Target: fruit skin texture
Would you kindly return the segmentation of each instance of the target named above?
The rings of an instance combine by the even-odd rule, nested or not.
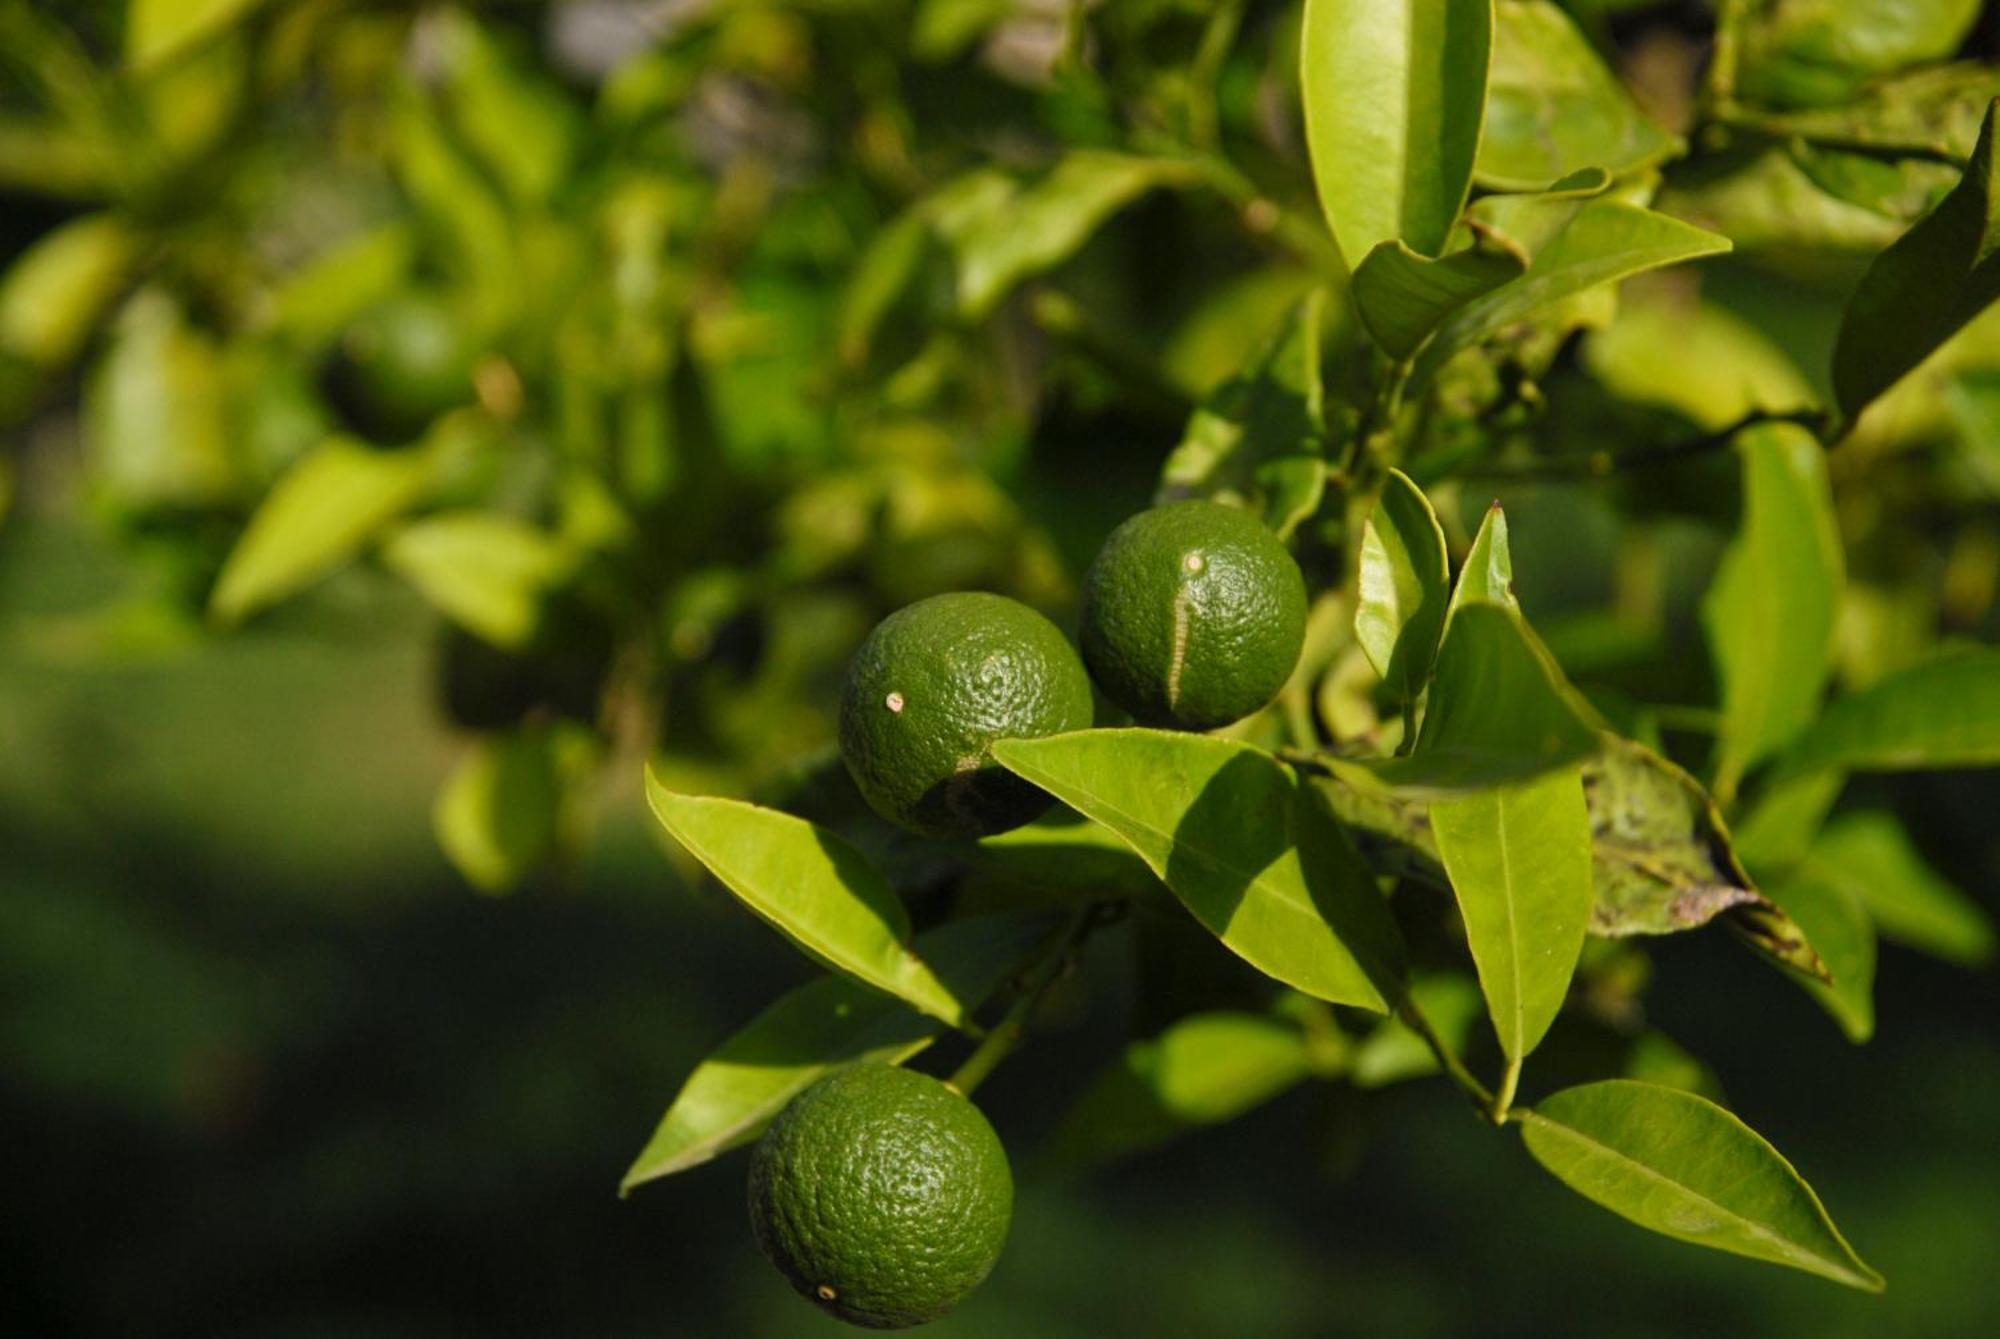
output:
[[[934,1321],[960,1303],[990,1272],[1006,1241],[1013,1200],[1012,1172],[997,1134],[975,1105],[937,1080],[913,1071],[868,1062],[837,1071],[804,1090],[774,1119],[752,1154],[748,1206],[761,1249],[801,1294],[838,1318],[870,1329],[898,1329]]]
[[[1080,641],[1087,669],[1104,693],[1144,724],[1204,731],[1228,724],[1267,706],[1290,677],[1303,646],[1307,605],[1303,575],[1285,547],[1254,515],[1205,500],[1168,504],[1134,515],[1112,532],[1084,578]]]
[[[859,789],[879,815],[930,837],[978,837],[1022,826],[1049,808],[1049,796],[994,763],[988,750],[995,739],[1035,737],[1089,727],[1093,713],[1089,679],[1076,653],[1053,623],[1017,601],[989,593],[966,592],[929,597],[893,613],[877,625],[850,662],[840,713],[841,754]]]

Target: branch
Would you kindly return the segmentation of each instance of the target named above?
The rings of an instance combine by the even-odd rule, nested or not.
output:
[[[1544,459],[1512,465],[1500,464],[1470,467],[1456,472],[1455,478],[1520,482],[1600,479],[1670,466],[1728,447],[1741,432],[1767,423],[1791,423],[1805,428],[1823,443],[1829,444],[1839,438],[1835,418],[1829,411],[1817,408],[1779,412],[1756,410],[1717,432],[1652,449],[1617,453],[1602,451]]]

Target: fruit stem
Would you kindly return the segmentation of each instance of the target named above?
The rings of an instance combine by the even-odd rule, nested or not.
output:
[[[1077,908],[1032,970],[1017,1000],[945,1083],[964,1096],[970,1097],[979,1084],[1026,1040],[1028,1021],[1046,993],[1072,961],[1075,952],[1094,929],[1107,921],[1106,909],[1115,904],[1093,903]]]
[[[1405,992],[1397,1001],[1398,1011],[1404,1022],[1414,1030],[1433,1052],[1444,1072],[1484,1110],[1489,1112],[1497,1106],[1495,1095],[1474,1077],[1435,1030],[1412,996]]]

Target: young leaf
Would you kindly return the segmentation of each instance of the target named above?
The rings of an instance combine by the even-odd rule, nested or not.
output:
[[[1133,1043],[1096,1079],[1065,1118],[1054,1139],[1052,1158],[1064,1167],[1098,1164],[1163,1145],[1190,1128],[1228,1122],[1279,1096],[1307,1078],[1313,1069],[1306,1039],[1295,1024],[1267,1015],[1216,1011],[1182,1018],[1153,1039]]]
[[[470,884],[484,892],[499,893],[513,889],[538,870],[556,850],[569,820],[576,786],[588,772],[598,751],[587,730],[561,723],[555,726],[532,726],[477,741],[440,790],[433,813],[433,827],[441,849]]]
[[[348,439],[335,438],[312,450],[277,481],[250,520],[222,568],[210,600],[210,615],[225,625],[238,624],[252,614],[295,593],[352,559],[386,525],[422,500],[432,486],[436,472],[431,455],[421,450],[381,451]]]
[[[1650,122],[1567,13],[1547,0],[1518,0],[1498,5],[1484,127],[1475,168],[1477,181],[1492,190],[1537,191],[1580,169],[1599,167],[1619,176],[1656,163],[1678,151],[1680,142]]]
[[[1722,686],[1722,717],[1717,792],[1731,797],[1746,769],[1782,747],[1814,718],[1830,670],[1833,635],[1844,582],[1844,563],[1822,447],[1805,429],[1789,424],[1767,424],[1742,433],[1736,445],[1743,461],[1744,513],[1740,532],[1726,553],[1701,611]]]
[[[1281,763],[1251,746],[1220,738],[1143,729],[1087,730],[1038,739],[998,741],[992,751],[1001,764],[1117,834],[1227,947],[1273,978],[1320,999],[1386,1012],[1401,971],[1400,936],[1371,877],[1336,822]]]
[[[1538,775],[1590,757],[1600,746],[1598,733],[1584,715],[1586,711],[1515,610],[1498,605],[1474,602],[1457,609],[1438,657],[1421,731],[1412,756],[1364,763],[1368,770],[1391,785],[1432,795],[1478,789]]]
[[[1871,811],[1843,815],[1827,828],[1811,848],[1814,867],[1847,888],[1885,937],[1968,967],[1980,967],[1992,959],[1996,944],[1990,914],[1927,866],[1899,822],[1887,812]]]
[[[1426,382],[1454,355],[1539,310],[1593,288],[1646,271],[1731,250],[1729,239],[1666,216],[1616,200],[1595,200],[1581,206],[1564,229],[1539,250],[1523,275],[1466,304],[1440,328],[1418,357],[1413,384]]]
[[[1501,605],[1518,611],[1519,606],[1513,591],[1513,570],[1506,518],[1497,500],[1489,508],[1469,550],[1453,590],[1448,615],[1465,603],[1478,602]]]
[[[1846,1243],[1811,1188],[1770,1144],[1726,1110],[1693,1093],[1629,1080],[1613,1080],[1564,1089],[1519,1115],[1524,1143],[1542,1166],[1578,1193],[1650,1230],[1688,1242],[1802,1270],[1866,1291],[1880,1291],[1884,1282]]]
[[[1869,1041],[1874,1029],[1873,984],[1876,960],[1875,930],[1843,873],[1810,859],[1786,879],[1765,889],[1766,895],[1795,921],[1823,963],[1829,980],[1806,978],[1801,982],[1855,1044]]]
[[[1251,507],[1283,538],[1317,508],[1324,488],[1326,435],[1319,335],[1325,318],[1325,291],[1317,288],[1298,303],[1262,350],[1237,374],[1218,387],[1191,417],[1183,437],[1164,464],[1156,500],[1161,503],[1202,497]]]
[[[1447,551],[1441,526],[1427,497],[1405,474],[1391,469],[1364,529],[1360,552],[1355,635],[1371,663],[1400,701],[1415,701],[1430,676],[1444,623],[1450,581]]]
[[[1398,239],[1380,243],[1363,261],[1353,275],[1353,297],[1362,320],[1383,350],[1398,359],[1412,355],[1444,320],[1467,303],[1518,277],[1525,269],[1526,259],[1511,250],[1476,246],[1432,260],[1421,255]]]
[[[2000,297],[2000,260],[1993,254],[2000,245],[2000,176],[1994,142],[2000,99],[1990,104],[1975,152],[1958,186],[1929,214],[1875,258],[1849,300],[1836,341],[1833,370],[1837,404],[1851,420]]]
[[[2000,652],[1981,650],[1956,654],[1893,674],[1860,692],[1834,700],[1786,752],[1781,761],[1786,774],[1831,766],[1854,771],[1895,771],[2000,765]]]
[[[956,998],[931,967],[909,947],[910,928],[906,911],[888,884],[859,851],[829,831],[783,813],[734,800],[681,795],[665,790],[649,767],[646,780],[647,801],[663,827],[753,911],[814,958],[909,1003],[912,1007],[957,1027],[973,1002]]]
[[[1504,1054],[1515,1061],[1532,1052],[1563,1005],[1592,911],[1591,830],[1578,770],[1573,768],[1431,804],[1431,829],[1456,895],[1483,992]]]
[[[524,521],[497,512],[459,511],[427,517],[404,526],[385,541],[381,554],[384,562],[457,623],[499,647],[520,647],[536,632],[544,594],[569,570],[571,555],[557,539]]]
[[[943,1023],[842,975],[831,974],[793,990],[773,1003],[703,1060],[680,1088],[655,1132],[621,1182],[621,1195],[646,1182],[690,1168],[751,1140],[800,1091],[833,1069],[861,1062],[902,1063],[928,1046],[944,1029]],[[917,936],[916,947],[954,996],[975,1008],[1029,961],[1062,923],[1058,915],[984,916],[949,924]]]
[[[1440,255],[1467,197],[1480,136],[1493,25],[1491,0],[1306,0],[1301,38],[1301,85],[1310,158],[1322,209],[1350,269],[1358,269],[1370,252],[1385,241],[1400,240],[1422,256]]]

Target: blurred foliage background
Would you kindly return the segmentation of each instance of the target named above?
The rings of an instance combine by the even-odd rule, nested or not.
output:
[[[732,1158],[619,1201],[617,1178],[690,1065],[808,965],[654,842],[636,804],[641,757],[712,791],[780,787],[826,747],[840,667],[876,617],[940,589],[996,588],[1067,618],[1077,575],[1107,528],[1142,505],[1189,416],[1337,263],[1313,205],[1297,116],[1297,6],[1232,0],[599,1],[454,7],[341,0],[0,0],[0,1148],[0,1329],[28,1335],[804,1334],[831,1331],[767,1274],[746,1227]],[[1099,940],[1040,1043],[983,1090],[1026,1175],[1013,1246],[991,1284],[938,1335],[1975,1335],[1999,1332],[2000,992],[1993,970],[1883,949],[1874,1040],[1852,1047],[1805,996],[1716,936],[1677,938],[1654,954],[1648,1020],[1710,1063],[1738,1111],[1780,1141],[1893,1287],[1878,1300],[1649,1240],[1541,1177],[1513,1145],[1465,1137],[1463,1107],[1432,1087],[1303,1086],[1245,1118],[1079,1176],[1055,1136],[1060,1115],[1127,1038],[1254,987],[1201,938],[1162,924]],[[1463,411],[1425,443],[1455,546],[1495,495],[1509,509],[1522,599],[1573,677],[1619,720],[1647,720],[1695,754],[1712,685],[1695,613],[1738,504],[1726,456],[1639,478],[1537,483],[1599,449],[1674,442],[1820,390],[1840,302],[1864,262],[1950,185],[1995,85],[1993,16],[1947,4],[1911,48],[1825,52],[1824,33],[1765,24],[1749,90],[1793,121],[1739,127],[1649,177],[1661,208],[1730,234],[1734,258],[1639,284],[1448,386]],[[2000,554],[2000,329],[1988,318],[1876,409],[1832,462],[1851,575],[1837,672],[1855,688],[1952,639],[1995,640]],[[1566,7],[1657,125],[1685,131],[1714,16],[1703,5],[1574,0]],[[1896,815],[1940,873],[1991,909],[2000,863],[1993,776],[1941,774],[1855,784],[1842,805]],[[1797,117],[1876,98],[1943,145],[1899,160],[1800,132]],[[1337,283],[1324,311],[1333,418],[1358,331]]]

